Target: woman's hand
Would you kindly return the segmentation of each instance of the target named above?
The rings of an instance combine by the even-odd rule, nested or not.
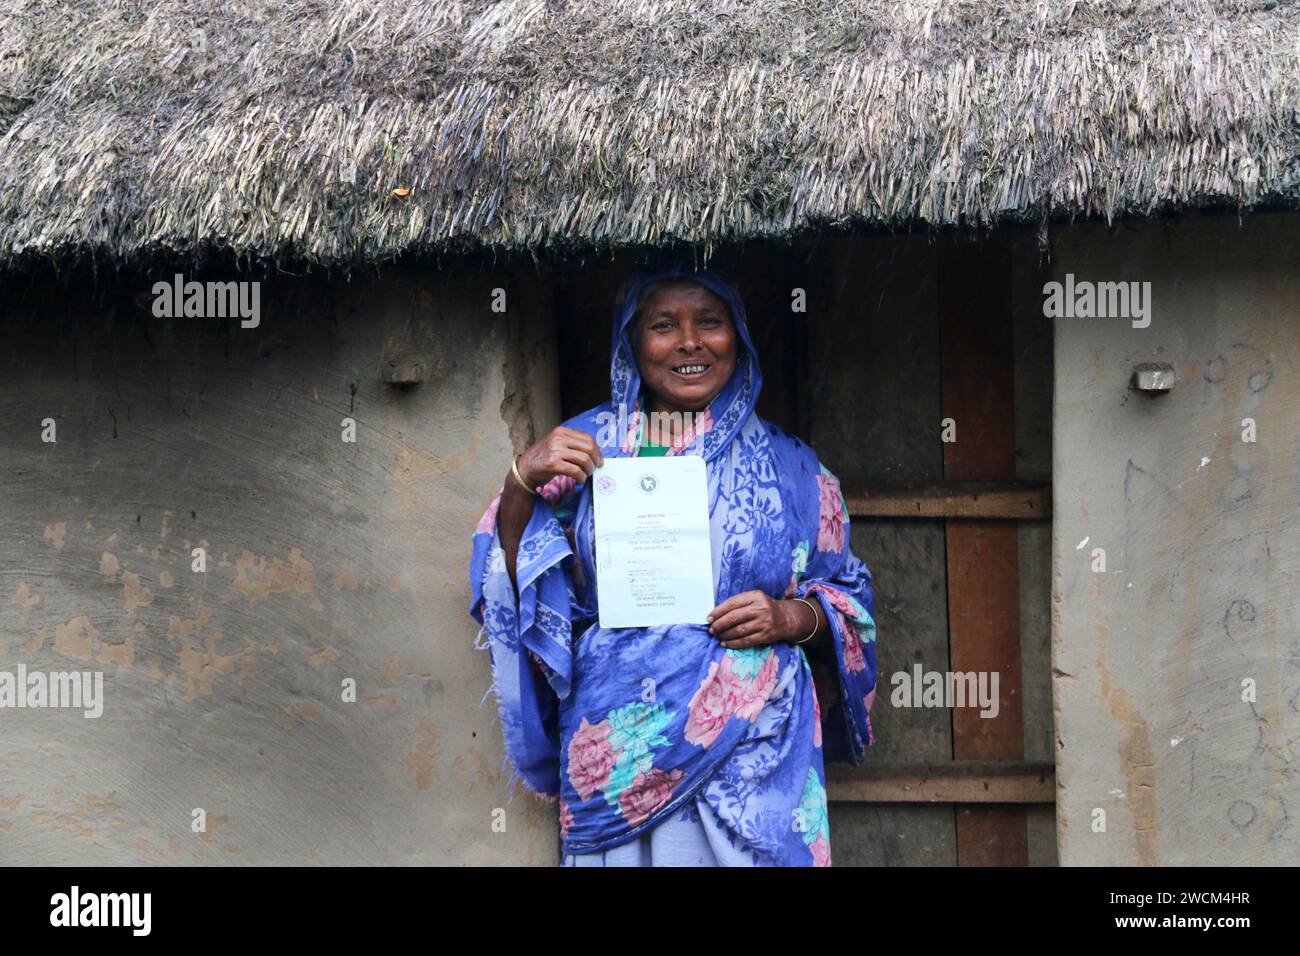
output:
[[[599,446],[589,434],[579,430],[558,426],[520,455],[517,464],[520,475],[531,489],[544,485],[556,476],[565,475],[572,478],[578,483],[584,483],[594,470],[604,464]]]
[[[813,627],[812,611],[802,602],[773,599],[760,590],[752,590],[731,597],[719,604],[709,615],[709,630],[727,649],[739,649],[763,645],[807,636]]]
[[[536,489],[546,484],[559,475],[569,476],[577,482],[584,482],[596,467],[603,465],[603,457],[594,439],[585,432],[560,426],[554,429],[518,457],[517,466],[520,476],[528,486],[527,491],[509,470],[504,479],[503,490],[496,518],[498,533],[511,581],[517,588],[517,562],[519,545],[536,503]]]

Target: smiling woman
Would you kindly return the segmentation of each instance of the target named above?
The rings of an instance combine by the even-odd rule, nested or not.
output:
[[[848,547],[848,515],[838,482],[807,445],[759,417],[754,409],[763,381],[740,298],[726,282],[706,273],[674,272],[635,280],[615,312],[610,400],[565,422],[515,459],[501,491],[478,523],[471,562],[472,614],[485,626],[508,755],[530,789],[559,798],[561,835],[568,865],[829,865],[830,853],[824,761],[861,762],[871,741],[870,718],[876,675],[871,573]],[[587,479],[606,457],[695,454],[706,461],[711,560],[715,606],[706,623],[603,629],[598,622],[593,508]],[[676,421],[659,447],[646,441],[645,411]],[[824,656],[835,679],[814,687],[808,656]],[[600,424],[630,408],[626,432],[612,434]]]
[[[670,416],[703,411],[732,375],[736,365],[737,336],[727,303],[705,286],[682,276],[650,282],[639,293],[634,307],[632,329],[633,351],[649,401],[650,414],[666,413]],[[670,435],[668,444],[680,438],[680,433]]]

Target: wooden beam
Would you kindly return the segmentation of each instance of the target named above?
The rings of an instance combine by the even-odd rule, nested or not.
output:
[[[1051,515],[1051,486],[1049,481],[942,481],[878,480],[846,487],[844,491],[850,517],[974,518],[1023,520],[1046,519]]]
[[[850,768],[833,765],[828,768],[828,799],[832,802],[863,802],[1053,804],[1055,800],[1054,766],[1050,763],[977,761],[937,764],[879,764]]]

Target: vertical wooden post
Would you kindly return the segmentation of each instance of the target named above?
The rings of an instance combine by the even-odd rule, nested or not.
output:
[[[940,256],[939,302],[942,345],[943,415],[956,421],[956,442],[944,444],[944,476],[950,480],[1006,480],[1015,479],[1014,390],[1011,307],[1012,277],[1009,242],[1002,235],[980,242],[951,241]],[[999,711],[995,718],[983,718],[977,705],[953,709],[954,760],[1024,760],[1020,657],[1017,523],[983,519],[948,519],[946,530],[951,671],[999,674]],[[1028,853],[1024,806],[959,804],[956,808],[958,866],[1027,865]]]

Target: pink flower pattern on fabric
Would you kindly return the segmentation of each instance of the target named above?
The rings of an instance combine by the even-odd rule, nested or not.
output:
[[[698,437],[710,431],[713,426],[713,421],[711,409],[707,408],[693,416],[688,415],[680,439],[671,446],[668,455],[675,455],[684,452],[694,441]]]
[[[577,486],[574,478],[568,475],[556,475],[545,484],[536,489],[539,495],[549,504],[553,507],[559,504]]]
[[[733,671],[730,652],[719,661],[711,663],[708,673],[690,700],[684,738],[689,742],[706,747],[712,746],[731,718],[738,717],[753,723],[760,714],[764,704],[777,683],[777,656],[769,653],[758,672],[750,681]]]
[[[733,676],[740,683],[739,704],[734,715],[752,723],[757,719],[776,684],[778,676],[777,671],[778,660],[776,654],[769,654],[753,681],[747,683],[733,672]],[[731,667],[729,662],[725,662],[729,672]]]
[[[605,720],[593,725],[584,717],[580,726],[571,739],[568,750],[568,772],[570,783],[584,800],[590,799],[593,793],[607,784],[615,762],[615,756],[609,740],[610,726]]]
[[[686,775],[680,770],[665,771],[658,768],[652,768],[647,772],[638,773],[629,786],[619,796],[619,807],[630,825],[636,826],[645,820],[661,806],[670,800],[675,786]]]
[[[841,615],[842,621],[843,646],[845,665],[851,673],[857,673],[863,671],[866,667],[866,663],[858,633],[855,627]]]
[[[859,612],[854,609],[847,596],[836,588],[813,585],[809,590],[823,594],[840,615],[841,632],[845,664],[849,671],[856,674],[867,668],[858,630],[853,621]]]
[[[689,742],[707,747],[712,745],[734,713],[737,705],[735,700],[736,690],[735,682],[727,679],[728,671],[724,672],[717,662],[712,662],[706,677],[689,702],[688,717],[684,732],[685,737]]]
[[[628,417],[627,426],[621,445],[621,450],[626,454],[631,455],[636,449],[641,431],[642,424],[640,412],[640,400],[638,399],[633,405],[631,413]]]
[[[687,414],[683,423],[682,434],[669,446],[668,455],[675,455],[683,453],[694,443],[697,438],[711,431],[714,426],[714,419],[710,407],[700,412]],[[634,405],[621,446],[625,454],[632,454],[637,448],[648,419],[648,414],[641,412],[639,400]]]
[[[819,527],[817,546],[819,550],[840,553],[845,549],[845,506],[838,480],[828,472],[817,476],[820,492],[820,504]]]
[[[813,855],[813,867],[831,867],[831,857],[829,841],[820,835],[809,847]]]
[[[574,816],[567,802],[562,797],[559,802],[559,825],[561,838],[567,837],[568,832],[574,821]]]

